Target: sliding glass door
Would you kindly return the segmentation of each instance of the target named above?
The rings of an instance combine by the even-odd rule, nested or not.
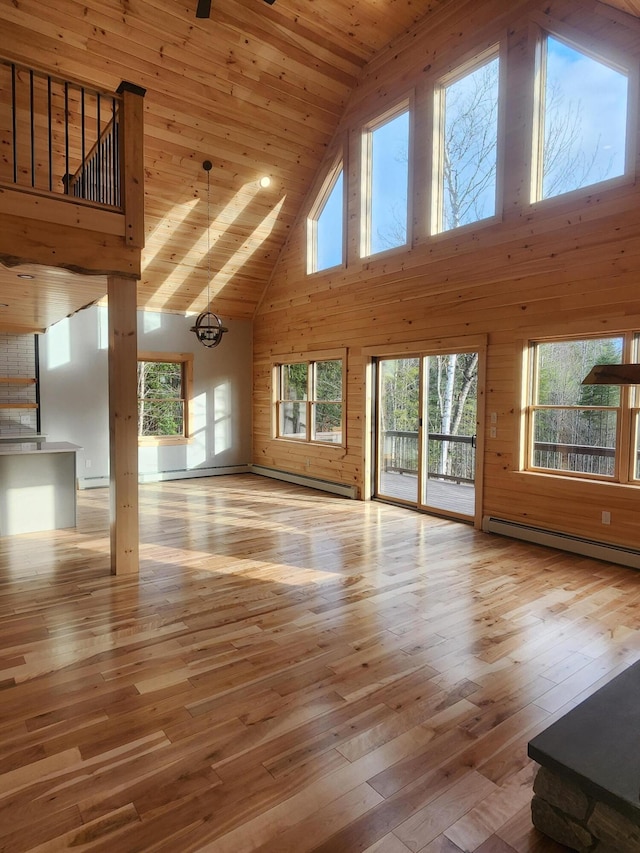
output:
[[[469,519],[475,516],[475,495],[478,353],[474,352],[429,353],[407,357],[379,358],[377,362],[376,421],[376,496],[447,515]]]
[[[391,358],[378,360],[378,370],[377,489],[378,495],[417,504],[419,496],[418,481],[420,449],[421,371],[421,358]]]

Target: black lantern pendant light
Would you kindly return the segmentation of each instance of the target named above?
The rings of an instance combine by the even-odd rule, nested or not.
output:
[[[210,173],[212,166],[211,160],[204,160],[203,167],[207,174],[207,308],[197,318],[190,330],[194,332],[199,342],[209,348],[217,347],[222,339],[223,334],[229,330],[223,326],[221,318],[210,310],[210,282],[211,278],[210,265]]]

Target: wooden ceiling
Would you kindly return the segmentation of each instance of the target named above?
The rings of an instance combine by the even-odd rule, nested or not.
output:
[[[149,309],[198,312],[206,306],[208,267],[211,271],[210,295],[214,309],[224,317],[251,318],[352,90],[365,64],[391,39],[447,0],[321,0],[278,0],[271,6],[261,0],[212,0],[210,19],[195,19],[196,0],[22,0],[0,3],[0,53],[9,58],[113,91],[123,79],[145,88],[145,172],[146,244],[138,305]],[[38,327],[49,325],[51,318],[32,305],[30,310],[23,293],[21,317],[31,316]],[[0,290],[16,284],[15,270],[0,274]],[[207,205],[205,158],[212,161],[210,201]],[[269,175],[271,186],[261,189],[259,179]],[[85,304],[85,291],[75,302]]]
[[[636,16],[640,16],[640,0],[601,0],[605,5],[609,5],[622,11]]]
[[[210,20],[195,18],[196,0],[2,0],[0,7],[0,55],[113,91],[123,79],[145,88],[145,176],[146,240],[138,304],[147,309],[197,313],[206,306],[208,282],[213,309],[225,318],[251,318],[337,126],[349,96],[367,62],[397,36],[442,7],[455,5],[455,0],[277,0],[273,6],[258,0],[212,0]],[[0,270],[0,301],[10,305],[0,309],[0,325],[44,328],[101,295],[107,287],[101,278],[91,281],[40,269],[35,280],[16,279],[16,270]],[[609,6],[640,15],[640,0],[610,0]],[[207,175],[201,164],[208,158],[213,164],[207,201]],[[263,176],[272,179],[269,188],[259,187]],[[46,282],[47,299],[35,282]]]

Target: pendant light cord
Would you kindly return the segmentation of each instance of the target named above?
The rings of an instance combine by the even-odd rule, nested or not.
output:
[[[210,224],[211,220],[210,215],[210,171],[212,167],[211,161],[205,160],[203,166],[207,174],[207,302],[205,310],[210,310],[210,289],[211,271],[210,248]]]
[[[207,174],[207,239],[206,243],[207,249],[207,305],[196,320],[195,324],[191,329],[196,335],[200,343],[211,348],[215,347],[221,342],[223,334],[229,330],[222,325],[221,319],[210,310],[210,302],[211,261],[210,256],[210,224],[211,220],[210,207],[210,178],[209,173],[212,167],[211,161],[205,160],[202,165]]]

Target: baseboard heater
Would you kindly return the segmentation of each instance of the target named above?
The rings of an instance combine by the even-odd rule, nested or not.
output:
[[[138,481],[141,484],[168,481],[172,480],[208,477],[242,473],[249,473],[250,469],[248,464],[208,468],[181,469],[172,471],[156,472],[139,472]],[[110,485],[109,476],[104,477],[84,478],[78,478],[78,489],[86,489],[106,487]]]
[[[293,473],[260,465],[250,465],[249,469],[252,473],[315,489],[324,491],[352,499],[356,499],[358,495],[357,487],[325,480],[318,478]]]
[[[526,525],[489,516],[484,516],[481,528],[486,532],[495,533],[531,542],[630,567],[640,570],[640,551],[625,547],[596,541],[585,538]]]

